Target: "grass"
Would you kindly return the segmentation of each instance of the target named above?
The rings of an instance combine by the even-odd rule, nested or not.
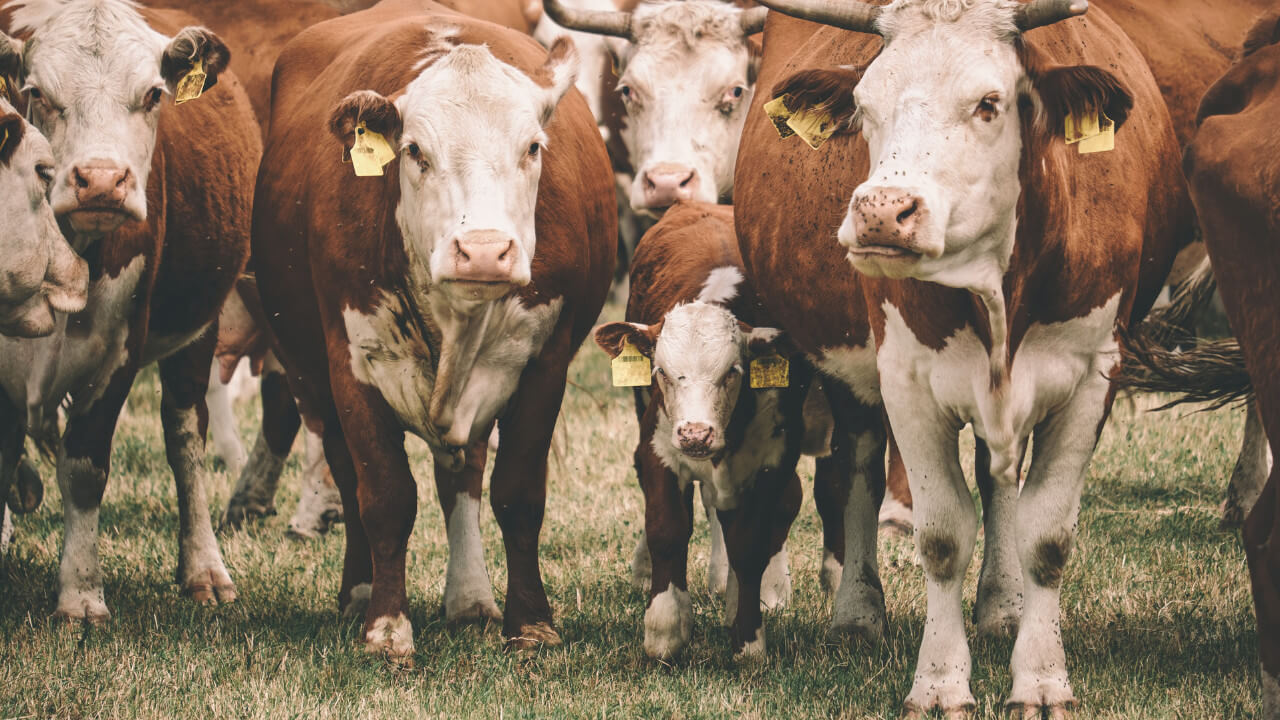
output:
[[[220,542],[242,598],[238,603],[200,608],[179,597],[175,584],[177,522],[173,484],[164,456],[158,417],[159,387],[153,370],[140,379],[116,436],[112,475],[102,513],[101,558],[112,621],[97,629],[50,622],[62,534],[61,498],[45,466],[47,497],[38,512],[19,518],[14,546],[0,558],[0,717],[479,718],[894,718],[909,688],[925,610],[923,580],[909,543],[881,540],[881,563],[891,630],[882,646],[824,644],[829,608],[819,587],[820,527],[809,493],[812,463],[801,466],[807,496],[790,541],[794,593],[790,607],[767,617],[768,659],[739,667],[730,656],[721,600],[706,592],[706,523],[697,526],[690,566],[696,628],[690,650],[671,666],[647,660],[641,648],[643,599],[629,584],[629,559],[642,525],[642,501],[630,462],[636,431],[629,393],[609,388],[604,354],[586,346],[575,361],[551,464],[550,495],[541,543],[542,564],[564,646],[521,655],[504,652],[497,627],[448,627],[440,615],[447,550],[443,522],[431,488],[429,456],[423,443],[410,439],[411,455],[422,491],[409,557],[411,617],[417,649],[414,669],[397,669],[359,650],[359,622],[340,619],[336,606],[343,542],[341,526],[322,542],[304,543],[286,538],[286,523],[297,498],[298,463],[291,458],[278,501],[282,513]],[[1145,413],[1155,399],[1139,398],[1136,409],[1121,406],[1104,434],[1086,485],[1078,541],[1064,579],[1064,639],[1081,717],[1246,718],[1258,716],[1257,643],[1243,554],[1236,535],[1217,530],[1217,509],[1239,442],[1242,411]],[[978,717],[997,717],[1008,689],[1010,640],[972,640]],[[482,521],[491,578],[502,602],[504,560],[495,522],[486,505]],[[215,468],[211,503],[220,514],[232,480]],[[246,438],[258,427],[257,408],[250,402],[239,409]],[[978,567],[975,557],[965,596],[972,602]]]

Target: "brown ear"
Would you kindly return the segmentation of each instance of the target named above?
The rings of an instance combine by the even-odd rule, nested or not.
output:
[[[333,111],[329,123],[329,129],[335,135],[348,151],[354,146],[356,128],[362,121],[368,129],[382,135],[393,147],[397,144],[402,126],[402,119],[394,103],[387,98],[373,91],[365,90],[355,92],[340,101]]]
[[[202,63],[202,68],[206,75],[203,90],[207,91],[216,84],[218,76],[228,67],[231,54],[224,42],[212,31],[207,28],[198,26],[191,26],[183,29],[173,38],[166,48],[161,60],[161,73],[171,92],[175,92],[178,83],[193,66],[197,57]]]
[[[1248,33],[1244,42],[1242,52],[1242,57],[1246,57],[1266,47],[1280,43],[1280,12],[1270,12],[1258,19]]]
[[[835,134],[858,131],[858,116],[853,91],[862,78],[865,68],[832,68],[826,69],[803,70],[783,79],[773,87],[770,97],[775,98],[788,94],[787,108],[793,112],[802,109],[811,110],[817,108],[829,114],[839,127]]]
[[[8,113],[0,117],[0,164],[7,165],[21,143],[25,129],[25,124],[21,116],[15,113]]]
[[[631,342],[644,356],[652,358],[654,346],[661,329],[661,323],[654,325],[646,325],[638,323],[614,322],[598,326],[593,333],[596,344],[612,358],[616,358],[622,351],[627,341]]]
[[[1029,74],[1044,109],[1047,127],[1051,133],[1062,133],[1066,116],[1082,117],[1101,111],[1114,122],[1116,131],[1123,125],[1133,105],[1133,98],[1125,86],[1110,72],[1095,66],[1059,66],[1041,69]]]

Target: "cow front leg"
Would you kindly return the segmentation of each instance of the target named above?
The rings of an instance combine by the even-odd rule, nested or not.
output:
[[[176,579],[183,592],[197,602],[213,604],[231,602],[236,599],[235,587],[226,569],[213,531],[208,504],[205,462],[205,440],[208,423],[206,402],[209,374],[209,360],[213,355],[215,333],[211,332],[158,363],[162,388],[161,415],[167,459],[175,478],[179,515],[179,556]]]
[[[888,537],[910,537],[913,531],[912,500],[906,471],[897,445],[890,430],[889,439],[889,455],[885,497],[881,504],[878,517],[881,533]]]
[[[288,532],[293,537],[301,539],[315,539],[327,533],[335,523],[342,522],[345,515],[341,497],[324,456],[322,435],[308,426],[304,433],[304,455],[302,471],[302,484],[299,501],[294,514],[290,519]]]
[[[209,417],[209,429],[213,452],[226,465],[228,476],[239,479],[248,460],[248,456],[241,439],[234,413],[234,400],[229,386],[221,382],[220,372],[221,364],[215,357],[212,362],[206,401]]]
[[[273,356],[267,356],[261,382],[262,421],[259,433],[246,465],[239,477],[224,515],[224,526],[238,530],[246,519],[266,517],[276,514],[274,501],[282,471],[301,423],[295,400],[288,387],[285,372]]]
[[[64,540],[58,579],[59,587],[57,606],[53,614],[55,618],[99,624],[110,618],[104,597],[97,545],[100,507],[109,472],[110,451],[117,420],[136,374],[136,367],[127,363],[113,372],[101,396],[76,402],[70,407],[58,454],[57,475],[64,511]]]
[[[484,433],[484,438],[471,444],[463,468],[452,473],[439,462],[435,463],[435,479],[439,501],[445,518],[449,549],[444,596],[444,611],[448,622],[503,620],[495,601],[485,562],[479,522],[483,474],[487,458],[488,433]]]
[[[1250,398],[1245,407],[1246,417],[1240,454],[1233,469],[1222,506],[1220,528],[1225,529],[1240,528],[1256,501],[1271,472],[1272,458],[1269,444],[1254,400]]]
[[[841,477],[844,465],[829,455],[816,459],[813,489],[814,502],[822,523],[823,535],[823,554],[819,577],[821,587],[830,603],[835,603],[843,570],[844,556],[844,510],[848,499],[849,483]],[[836,439],[833,432],[832,445],[841,444],[848,448],[848,438]]]
[[[636,452],[640,483],[645,497],[645,536],[651,560],[651,579],[644,618],[644,650],[649,657],[665,661],[673,657],[689,644],[692,632],[692,602],[688,591],[687,564],[689,544],[692,533],[692,486],[686,486],[682,491],[678,478],[659,461],[648,441],[644,438]]]
[[[1242,533],[1251,579],[1251,585],[1257,619],[1261,668],[1262,720],[1280,720],[1280,482],[1277,478],[1278,473],[1273,469],[1268,481],[1245,521]]]
[[[338,599],[339,610],[345,618],[365,617],[371,595],[373,573],[371,551],[359,508],[357,493],[358,482],[357,475],[345,434],[336,416],[331,414],[324,422],[321,434],[324,455],[342,502],[345,528],[345,540],[343,570]]]
[[[729,571],[729,565],[726,553],[724,532],[713,504],[713,492],[711,486],[705,483],[699,483],[702,505],[708,521],[708,527],[711,543],[707,576],[708,589],[713,593],[724,596],[727,587]]]
[[[1017,631],[1022,605],[1022,574],[1018,553],[1016,524],[1019,490],[1016,484],[995,481],[990,471],[991,454],[986,442],[976,437],[975,460],[975,479],[978,486],[983,508],[984,550],[974,611],[977,634],[996,637],[1012,636]],[[1026,447],[1024,441],[1019,457],[1019,470]]]

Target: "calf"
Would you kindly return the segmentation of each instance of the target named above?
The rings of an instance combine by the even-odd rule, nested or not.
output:
[[[627,321],[605,324],[595,329],[595,342],[613,358],[632,346],[651,362],[653,383],[635,391],[641,434],[634,454],[637,475],[645,495],[645,534],[652,565],[643,647],[651,657],[667,659],[689,642],[693,618],[686,569],[691,523],[692,482],[700,483],[709,514],[713,509],[723,530],[728,562],[727,618],[735,653],[763,655],[765,638],[760,608],[762,577],[771,568],[774,603],[787,580],[784,543],[800,504],[801,490],[795,470],[803,439],[802,409],[809,372],[793,365],[787,386],[753,388],[749,378],[753,361],[793,355],[783,335],[772,328],[750,327],[762,319],[758,302],[742,274],[729,206],[679,203],[640,242],[632,269]]]
[[[974,706],[961,602],[962,586],[976,535],[976,516],[956,454],[958,431],[970,422],[981,443],[978,465],[995,481],[986,538],[1000,612],[1016,630],[1008,707],[1021,714],[1061,713],[1074,703],[1059,628],[1059,589],[1072,544],[1083,476],[1113,395],[1104,373],[1116,363],[1116,325],[1143,316],[1161,286],[1190,210],[1178,180],[1176,143],[1167,111],[1141,55],[1119,28],[1101,13],[1084,22],[1053,23],[1085,12],[1085,2],[1042,0],[1023,5],[1005,0],[899,0],[887,6],[768,0],[774,10],[884,39],[882,49],[859,66],[799,71],[774,87],[789,109],[827,113],[826,128],[847,135],[860,131],[867,145],[843,144],[843,158],[771,166],[770,186],[809,187],[814,198],[852,197],[838,213],[818,215],[856,270],[869,315],[874,352],[839,357],[843,377],[879,378],[863,387],[882,396],[911,485],[916,539],[930,600],[914,683],[904,705],[908,715],[966,711]],[[1123,129],[1111,151],[1083,155],[1061,139],[1066,118],[1104,117]],[[1036,449],[1021,494],[1018,490],[1024,448],[1034,430]],[[795,236],[786,227],[772,242]],[[753,228],[767,238],[777,229]],[[1101,126],[1095,142],[1107,147]]]
[[[430,445],[451,548],[443,598],[447,620],[499,617],[483,561],[478,514],[487,442],[495,419],[502,433],[492,477],[491,503],[503,533],[509,573],[503,631],[515,647],[558,642],[536,555],[546,493],[546,461],[571,359],[603,305],[612,268],[616,224],[607,157],[593,120],[572,85],[577,62],[570,42],[557,43],[548,55],[529,37],[418,2],[390,0],[363,12],[325,23],[291,41],[276,66],[270,130],[254,205],[254,257],[258,275],[275,281],[258,286],[290,382],[309,421],[323,428],[325,455],[343,499],[347,545],[339,604],[350,612],[365,609],[365,644],[400,659],[414,651],[406,596],[405,558],[416,507],[416,488],[402,441],[405,431],[420,435]],[[390,153],[384,178],[358,177],[340,159],[373,134],[386,139]],[[333,154],[298,150],[332,145]]]
[[[56,616],[98,622],[108,617],[97,553],[98,513],[108,474],[111,441],[116,422],[138,369],[158,360],[163,394],[161,408],[167,456],[177,484],[179,519],[178,583],[198,601],[231,601],[236,595],[212,532],[204,486],[205,391],[214,346],[210,326],[247,258],[252,182],[261,148],[249,102],[233,76],[224,72],[229,58],[225,45],[208,29],[184,25],[186,17],[165,11],[146,11],[125,0],[32,0],[10,4],[15,30],[29,36],[24,46],[0,42],[0,49],[22,47],[20,61],[5,53],[2,62],[20,62],[21,86],[34,124],[50,139],[57,168],[52,177],[49,202],[77,252],[88,261],[90,279],[85,310],[58,319],[53,335],[38,340],[4,341],[0,359],[0,381],[7,397],[0,414],[4,442],[19,448],[27,428],[39,428],[70,397],[56,466],[64,506],[65,532]],[[167,98],[180,88],[186,98],[203,89],[205,96],[177,107]],[[3,472],[10,477],[18,455],[5,452]]]

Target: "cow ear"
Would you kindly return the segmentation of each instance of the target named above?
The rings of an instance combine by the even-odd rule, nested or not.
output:
[[[24,48],[24,42],[11,37],[0,31],[0,80],[6,81],[4,92],[0,93],[0,98],[8,99],[10,92],[15,92],[17,83],[22,74],[22,55]]]
[[[739,322],[739,328],[743,335],[747,348],[749,359],[776,354],[788,357],[798,354],[799,350],[786,333],[778,329],[769,327],[752,327],[743,323]]]
[[[1242,57],[1246,57],[1270,45],[1280,44],[1280,13],[1273,12],[1267,14],[1260,18],[1249,31],[1243,44]]]
[[[789,96],[786,105],[790,112],[819,110],[828,114],[837,124],[835,134],[859,131],[860,119],[852,93],[863,76],[864,68],[841,67],[826,69],[803,70],[784,79],[773,87],[769,98],[775,99],[785,95]]]
[[[25,129],[25,124],[21,116],[15,113],[7,113],[0,117],[0,164],[7,165],[21,143]]]
[[[168,86],[171,93],[175,93],[178,83],[193,67],[197,59],[200,60],[205,77],[203,91],[207,91],[215,85],[220,74],[227,69],[230,59],[230,50],[216,34],[207,28],[198,26],[189,26],[180,31],[166,47],[161,60],[161,74]]]
[[[652,325],[647,325],[639,323],[613,322],[599,326],[593,331],[593,336],[598,346],[606,352],[612,358],[616,358],[622,351],[628,341],[632,344],[645,356],[652,358],[654,347],[662,324]]]
[[[331,115],[328,128],[335,135],[348,151],[355,145],[355,130],[362,121],[368,129],[381,135],[394,147],[398,142],[402,126],[402,120],[399,110],[391,100],[373,91],[365,90],[352,93],[338,103]]]
[[[549,110],[554,108],[576,81],[579,71],[580,57],[572,40],[567,36],[561,36],[555,40],[548,52],[548,56],[539,73],[550,80],[549,99]],[[544,124],[549,118],[550,112],[544,120]]]
[[[1084,117],[1101,111],[1113,121],[1116,131],[1123,125],[1133,105],[1133,98],[1127,89],[1116,76],[1101,68],[1094,66],[1058,66],[1041,70],[1031,75],[1031,80],[1041,105],[1048,130],[1052,133],[1063,133],[1065,117]]]

